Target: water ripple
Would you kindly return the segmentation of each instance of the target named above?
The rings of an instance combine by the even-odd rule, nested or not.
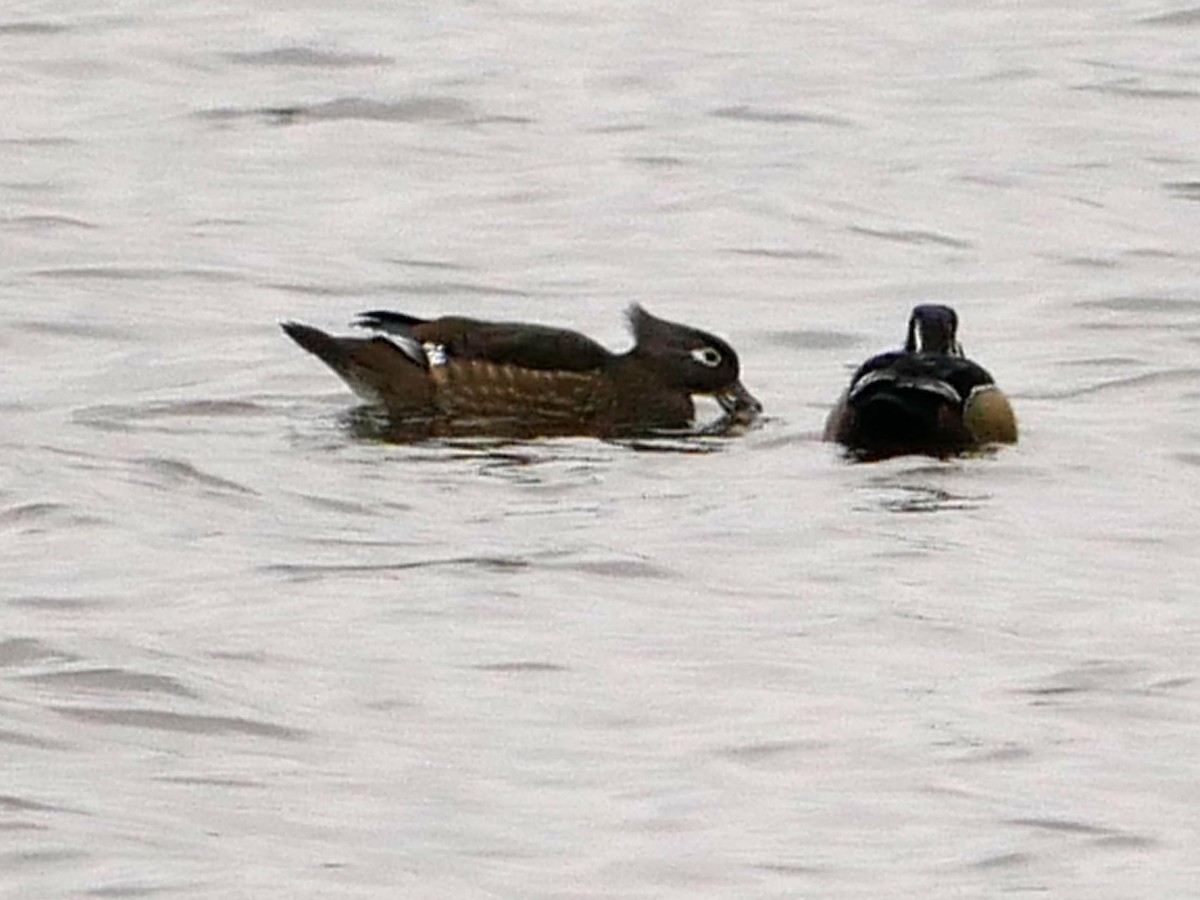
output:
[[[1177,198],[1192,201],[1200,201],[1200,181],[1186,181],[1184,182],[1167,182],[1162,185],[1167,191],[1175,195]]]
[[[1075,306],[1085,309],[1095,309],[1120,312],[1131,312],[1153,314],[1170,314],[1190,312],[1200,312],[1200,298],[1182,298],[1152,295],[1121,295],[1112,297],[1077,301]]]
[[[925,478],[941,480],[949,472],[955,471],[959,461],[954,463],[940,463],[871,478],[862,490],[872,495],[872,501],[866,505],[856,505],[855,509],[861,511],[880,509],[886,512],[902,514],[922,514],[979,509],[993,499],[988,492],[968,493],[951,490]]]
[[[745,248],[730,248],[728,252],[734,254],[758,258],[789,261],[803,261],[807,260],[832,261],[840,259],[837,255],[820,251],[801,249],[783,249],[749,247]]]
[[[85,895],[89,897],[106,898],[130,898],[145,897],[167,892],[176,894],[180,888],[176,886],[151,885],[138,882],[112,884],[87,890]]]
[[[453,271],[468,271],[471,267],[457,262],[442,260],[432,260],[402,257],[395,257],[385,260],[398,266]]]
[[[299,494],[302,500],[317,509],[343,514],[371,517],[380,517],[385,515],[385,511],[378,505],[348,501],[338,498],[324,497],[312,494]],[[402,504],[389,504],[389,512],[397,509],[406,510],[411,510],[413,506]],[[353,544],[357,545],[371,542],[354,541]],[[321,543],[323,539],[314,539],[313,543]],[[343,543],[343,539],[329,543]],[[387,545],[387,542],[380,542],[380,545]]]
[[[157,776],[153,780],[164,783],[203,786],[237,788],[264,788],[264,782],[241,778],[231,778],[196,776]]]
[[[35,609],[64,612],[71,611],[78,611],[95,607],[104,601],[94,599],[75,597],[22,596],[17,596],[8,601],[9,605],[20,606]]]
[[[677,577],[677,573],[665,567],[652,564],[643,560],[618,559],[618,560],[584,561],[569,563],[554,563],[544,564],[545,568],[607,578],[636,579],[671,579]]]
[[[340,53],[299,46],[287,46],[261,51],[235,52],[223,54],[225,58],[236,63],[254,66],[284,66],[330,68],[341,68],[391,65],[395,60],[391,57],[366,53]]]
[[[767,763],[771,765],[791,767],[785,760],[823,746],[821,742],[805,740],[784,739],[784,740],[761,741],[730,747],[720,751],[719,755],[740,762],[752,765]]]
[[[243,276],[237,272],[214,268],[161,267],[144,266],[93,265],[89,266],[66,266],[35,270],[29,274],[38,277],[61,279],[135,281],[162,281],[173,282],[181,279],[216,284],[225,284],[243,281]]]
[[[1027,866],[1033,861],[1033,857],[1028,853],[1020,852],[1008,852],[985,857],[969,864],[968,868],[984,870],[1008,868],[1019,866]]]
[[[220,419],[254,417],[271,414],[271,410],[259,403],[245,400],[187,400],[179,401],[151,402],[139,405],[122,405],[108,404],[89,407],[76,411],[73,415],[74,421],[87,427],[103,431],[130,432],[137,430],[150,430],[169,433],[196,432],[197,419],[208,418]],[[139,429],[140,424],[158,422],[179,423]],[[214,428],[223,427],[214,424]]]
[[[1014,691],[1031,697],[1031,705],[1037,707],[1093,710],[1102,709],[1139,720],[1181,721],[1189,714],[1179,705],[1188,698],[1180,693],[1190,687],[1194,680],[1190,675],[1170,675],[1163,677],[1146,671],[1145,667],[1120,661],[1098,661],[1093,663],[1061,671],[1036,684]]]
[[[152,476],[152,480],[144,483],[157,487],[174,488],[182,486],[198,486],[222,493],[231,493],[258,496],[258,491],[228,479],[206,473],[187,461],[161,457],[148,457],[134,460],[134,464]]]
[[[1140,78],[1119,78],[1096,84],[1077,85],[1073,90],[1090,92],[1138,100],[1160,100],[1177,101],[1184,100],[1191,101],[1200,99],[1200,91],[1187,88],[1155,87],[1146,86]]]
[[[569,667],[554,663],[538,661],[517,661],[513,662],[491,663],[475,665],[470,668],[481,671],[518,674],[537,673],[557,673],[570,671]]]
[[[94,668],[85,670],[43,673],[23,676],[23,680],[51,687],[83,692],[153,693],[184,697],[195,698],[196,694],[173,677],[141,673],[117,668]]]
[[[31,865],[42,871],[53,870],[57,868],[60,863],[87,858],[89,854],[83,850],[63,849],[36,849],[34,850],[17,850],[0,853],[0,866],[6,869],[23,865]]]
[[[852,121],[843,117],[829,114],[804,111],[773,110],[761,109],[743,105],[734,105],[713,110],[710,114],[714,118],[770,124],[811,124],[838,127],[849,127],[853,125]]]
[[[786,877],[807,877],[827,874],[829,870],[825,867],[793,863],[769,862],[765,863],[752,864],[752,869]]]
[[[0,525],[25,525],[31,523],[38,523],[45,520],[72,521],[70,511],[71,507],[66,503],[50,501],[28,503],[0,510]]]
[[[12,328],[29,333],[65,337],[74,337],[120,341],[129,341],[134,339],[133,332],[111,326],[88,322],[27,320],[14,322]]]
[[[0,729],[0,744],[6,744],[41,749],[54,749],[58,750],[65,749],[65,745],[61,743],[47,740],[30,735],[5,729]]]
[[[1147,17],[1139,20],[1139,24],[1155,26],[1188,27],[1200,27],[1200,7],[1195,7]]]
[[[83,814],[81,810],[27,799],[13,795],[0,795],[0,810],[4,810],[28,812],[45,812],[60,813]]]
[[[138,728],[142,729],[208,735],[233,734],[289,740],[300,740],[308,736],[303,730],[244,718],[180,713],[169,711],[132,708],[110,708],[57,706],[50,708],[60,715],[87,723]]]
[[[58,34],[71,30],[70,26],[53,22],[31,20],[33,21],[6,23],[0,25],[0,36],[38,36]]]
[[[1070,399],[1102,393],[1111,393],[1154,386],[1177,384],[1191,385],[1200,380],[1200,368],[1178,368],[1176,369],[1153,372],[1108,380],[1062,391],[1030,393],[1022,395],[1034,399]]]
[[[854,233],[889,241],[911,244],[932,244],[957,249],[969,249],[973,246],[970,242],[925,230],[917,229],[878,229],[861,226],[850,226],[848,230]]]
[[[686,166],[689,162],[682,157],[663,154],[657,155],[641,155],[629,157],[629,161],[651,168],[672,168]]]
[[[419,96],[390,101],[384,101],[361,97],[344,97],[318,103],[268,107],[241,108],[221,107],[197,113],[200,117],[217,121],[244,118],[265,118],[275,125],[291,125],[308,123],[354,121],[389,123],[439,123],[465,125],[500,124],[528,125],[534,120],[520,116],[480,114],[470,103],[455,97],[443,96]]]
[[[832,330],[810,330],[798,329],[786,331],[776,331],[767,336],[767,341],[775,345],[789,349],[818,350],[832,350],[843,349],[861,345],[866,341],[862,335],[847,332]]]
[[[1108,836],[1120,833],[1110,828],[1072,820],[1048,818],[1019,818],[1005,820],[1008,824],[1061,833],[1091,836]]]
[[[38,640],[27,638],[10,638],[0,642],[0,667],[13,666],[23,666],[50,661],[59,662],[68,662],[77,659],[73,655],[56,649]]]
[[[365,285],[361,284],[342,285],[310,284],[291,282],[275,282],[263,284],[266,288],[304,296],[335,297],[349,297],[410,295],[435,297],[454,296],[500,296],[526,298],[534,295],[526,291],[494,285],[457,281],[422,281]]]
[[[512,557],[465,556],[438,559],[384,563],[343,564],[274,563],[259,567],[261,572],[280,574],[302,580],[342,574],[364,574],[432,568],[476,568],[492,572],[509,573],[528,569],[531,564],[528,560]]]
[[[69,216],[43,214],[41,215],[22,215],[0,218],[0,226],[26,232],[65,229],[94,230],[100,226],[87,221]]]

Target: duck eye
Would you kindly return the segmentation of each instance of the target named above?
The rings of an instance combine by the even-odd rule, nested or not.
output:
[[[722,361],[722,357],[719,351],[709,345],[704,347],[691,349],[690,355],[695,361],[709,368],[716,368]]]

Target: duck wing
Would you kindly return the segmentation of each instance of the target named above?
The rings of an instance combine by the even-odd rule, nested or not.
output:
[[[601,369],[613,359],[613,354],[597,342],[575,331],[533,324],[482,321],[465,317],[451,316],[428,320],[390,311],[376,310],[360,314],[355,324],[391,334],[408,341],[414,341],[423,347],[432,364],[440,364],[450,360],[477,361],[537,370],[583,372]]]
[[[896,388],[937,394],[960,408],[974,389],[994,384],[994,378],[983,367],[964,357],[944,354],[915,354],[902,351],[892,351],[869,359],[859,369],[852,380],[848,396],[851,401],[886,385]]]

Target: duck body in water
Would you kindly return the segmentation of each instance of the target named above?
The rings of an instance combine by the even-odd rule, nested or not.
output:
[[[281,326],[296,343],[322,360],[365,400],[381,405],[391,419],[468,424],[474,434],[485,434],[493,424],[498,432],[534,434],[618,436],[691,427],[695,416],[693,395],[712,395],[732,422],[743,425],[755,419],[763,407],[741,384],[739,356],[727,342],[707,332],[654,317],[635,304],[628,313],[636,344],[626,353],[614,353],[578,332],[534,324],[486,321],[454,316],[428,320],[390,311],[363,312],[356,323],[378,332],[374,337],[338,337],[296,322]]]
[[[874,356],[861,365],[826,420],[824,438],[842,444],[857,458],[869,460],[908,454],[921,454],[944,457],[1017,440],[1017,422],[1009,401],[986,369],[965,356],[957,338],[958,317],[949,306],[929,304],[913,308],[904,348]]]

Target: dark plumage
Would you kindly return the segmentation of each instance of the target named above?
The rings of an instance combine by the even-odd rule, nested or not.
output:
[[[694,416],[693,395],[714,395],[732,421],[749,422],[761,411],[761,404],[740,384],[738,356],[726,342],[704,331],[659,319],[635,305],[628,312],[636,344],[627,353],[615,354],[578,332],[532,324],[491,322],[455,316],[428,320],[390,311],[363,312],[356,323],[381,333],[371,338],[334,337],[309,326],[286,322],[281,326],[294,341],[326,363],[361,397],[384,407],[392,420],[471,421],[477,433],[486,433],[488,421],[507,435],[515,422],[522,433],[618,435],[690,426]]]
[[[957,315],[948,305],[919,305],[911,313],[904,349],[874,356],[861,365],[827,419],[824,437],[842,444],[861,459],[876,459],[914,453],[943,457],[995,443],[1016,443],[1017,423],[1010,404],[986,369],[965,357],[957,338]]]

